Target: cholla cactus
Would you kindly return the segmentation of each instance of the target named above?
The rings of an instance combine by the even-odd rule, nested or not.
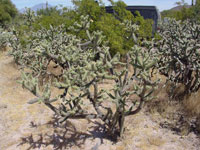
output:
[[[8,44],[9,39],[11,35],[12,34],[6,31],[2,28],[0,26],[0,49],[1,49],[7,46]]]
[[[30,27],[31,25],[32,27],[32,23],[40,16],[36,16],[34,11],[29,8],[24,8],[26,9],[24,15],[23,13],[24,23]]]
[[[67,34],[66,33],[63,26],[56,28],[52,27],[48,30],[44,29],[32,33],[33,40],[24,48],[20,47],[18,42],[13,42],[14,47],[13,56],[16,58],[20,58],[19,63],[25,67],[32,71],[30,71],[22,74],[22,86],[32,92],[37,97],[29,102],[31,104],[38,102],[42,102],[57,114],[60,118],[61,123],[70,118],[100,118],[105,124],[109,132],[113,134],[118,130],[121,136],[124,129],[124,120],[126,116],[135,114],[141,109],[143,104],[150,96],[156,86],[156,82],[151,82],[151,70],[156,64],[157,58],[152,51],[152,46],[145,50],[137,46],[133,47],[127,55],[127,62],[121,62],[119,53],[112,57],[111,57],[108,46],[103,41],[104,37],[100,31],[96,31],[92,33],[89,32],[89,22],[88,17],[82,17],[81,23],[76,23],[71,29],[78,32],[80,28],[84,29],[88,38],[86,39],[79,39],[75,36]],[[62,68],[62,71],[59,78],[53,82],[46,83],[44,87],[39,87],[39,77],[48,74],[47,67],[50,62],[53,62]],[[51,95],[51,86],[54,86],[65,91],[60,95],[53,97]],[[109,80],[113,85],[113,89],[107,89],[100,87],[103,80]],[[89,112],[86,108],[85,110],[86,101],[89,101],[90,105],[94,107],[94,112]],[[60,104],[58,108],[51,103],[58,100]],[[139,98],[133,100],[129,98],[134,94]],[[106,103],[112,103],[113,109],[104,104]],[[132,74],[130,74],[130,69],[131,65],[134,68]],[[127,23],[127,27],[134,27]],[[135,32],[136,29],[129,29]],[[16,38],[14,41],[17,41],[17,33]],[[99,58],[95,59],[98,54]]]
[[[136,33],[139,31],[139,26],[135,24],[134,24],[130,21],[128,20],[126,20],[121,24],[125,26],[125,31],[127,32],[127,36],[129,33],[129,36],[125,38],[128,39],[126,40],[133,39],[133,42],[136,43],[137,43]]]
[[[200,87],[200,75],[199,77],[200,71],[200,25],[187,21],[182,23],[173,19],[169,19],[168,22],[161,24],[161,28],[160,33],[162,40],[157,43],[158,45],[158,51],[160,55],[159,68],[160,72],[169,78],[167,79],[171,81],[175,84],[175,87],[177,83],[182,83],[185,87],[185,93],[183,94],[188,94],[192,92],[196,92]]]

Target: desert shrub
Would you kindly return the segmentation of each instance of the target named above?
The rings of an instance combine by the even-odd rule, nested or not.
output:
[[[125,117],[139,112],[146,100],[151,99],[151,95],[157,85],[157,81],[151,81],[152,69],[156,64],[158,59],[152,50],[153,46],[149,45],[148,49],[144,49],[135,45],[127,54],[126,62],[121,62],[119,53],[113,56],[111,56],[108,45],[103,41],[104,37],[100,31],[89,31],[91,21],[88,16],[84,17],[80,17],[81,21],[70,28],[76,32],[84,29],[87,39],[80,39],[73,35],[64,32],[64,26],[54,27],[51,26],[49,30],[44,28],[36,32],[31,33],[33,38],[31,43],[30,43],[24,48],[17,42],[18,38],[17,33],[11,40],[14,42],[11,42],[13,48],[11,53],[20,65],[23,70],[21,83],[23,87],[27,89],[37,97],[28,103],[42,102],[60,117],[60,124],[70,118],[87,118],[92,119],[99,118],[104,122],[108,133],[112,134],[119,133],[119,135],[123,135]],[[47,70],[49,62],[53,62],[58,66],[62,68],[61,74],[56,77],[54,74],[54,80],[46,82],[44,86],[40,86],[41,77],[45,75],[53,75]],[[124,24],[128,31],[136,32],[139,28],[128,20]],[[54,97],[51,94],[51,87],[53,86],[63,91],[63,93]],[[105,88],[101,86],[104,79],[107,80],[113,84],[112,88]],[[92,106],[94,111],[90,111],[86,108],[86,104]],[[131,95],[135,95],[137,98],[133,99],[129,99]],[[58,101],[59,106],[53,104],[54,101]],[[133,67],[133,72],[130,72],[130,67]],[[109,102],[113,107],[113,108],[107,105]],[[28,67],[29,72],[25,72],[25,71]]]
[[[160,72],[168,78],[168,81],[170,81],[175,85],[171,87],[172,92],[174,88],[179,84],[183,84],[185,88],[184,91],[183,95],[186,95],[190,93],[195,92],[200,89],[200,80],[199,76],[200,70],[200,25],[199,25],[194,22],[185,21],[185,22],[176,21],[175,19],[169,19],[168,22],[164,23],[160,26],[160,30],[159,32],[161,36],[162,39],[157,43],[158,45],[158,51],[160,58],[159,64],[159,68]]]

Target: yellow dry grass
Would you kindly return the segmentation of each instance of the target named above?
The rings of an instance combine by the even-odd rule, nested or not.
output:
[[[187,121],[183,123],[180,130],[181,130],[181,135],[186,135],[190,133],[191,128],[188,122],[190,122],[191,118],[197,118],[196,124],[197,126],[196,130],[197,129],[200,133],[200,90],[197,92],[187,96],[183,97],[184,90],[184,86],[180,84],[174,89],[174,98],[172,99],[169,97],[171,84],[169,83],[165,86],[162,85],[165,83],[161,83],[158,88],[154,93],[154,94],[157,98],[147,103],[148,108],[147,108],[153,115],[157,113],[158,113],[164,118],[169,119],[169,120],[172,124],[170,125],[174,126],[178,122],[177,118],[177,114],[182,114],[184,118],[184,120],[188,120]]]
[[[193,94],[187,98],[184,99],[183,104],[184,110],[186,114],[189,118],[193,117],[197,118],[197,122],[196,123],[198,132],[200,132],[200,89],[198,92]]]
[[[198,93],[195,93],[188,97],[184,99],[183,103],[185,110],[189,116],[190,115],[200,116],[200,91],[196,92]]]

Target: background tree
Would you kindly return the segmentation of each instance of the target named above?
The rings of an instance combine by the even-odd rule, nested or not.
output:
[[[200,20],[200,0],[196,0],[196,2],[194,8],[194,17],[197,19],[195,20]]]
[[[184,1],[186,0],[182,0],[175,3],[175,4],[179,6],[184,6],[189,5]]]
[[[136,36],[139,37],[144,38],[151,37],[152,35],[152,22],[149,20],[145,20],[138,12],[135,17],[130,11],[126,10],[126,6],[128,6],[122,1],[117,1],[115,2],[111,1],[112,6],[115,11],[115,14],[110,14],[106,13],[105,9],[105,5],[101,2],[103,1],[98,1],[98,3],[94,0],[73,0],[73,4],[75,5],[75,12],[73,18],[77,18],[75,20],[77,23],[81,15],[88,15],[90,19],[91,20],[92,20],[89,31],[93,31],[98,30],[103,31],[104,36],[105,34],[105,39],[108,43],[112,55],[117,54],[115,53],[120,52],[120,54],[125,54],[134,44],[133,39],[131,34],[130,36],[130,32],[125,31],[124,28],[123,21],[128,20],[138,25],[139,26],[139,30]],[[81,30],[78,34],[80,35],[77,35],[83,39],[87,36],[84,30]],[[70,28],[68,32],[71,32]],[[72,34],[76,34],[78,33],[74,33]]]
[[[40,16],[36,21],[34,24],[35,31],[36,30],[42,29],[41,28],[41,26],[46,28],[49,29],[50,27],[50,25],[55,26],[55,27],[61,25],[59,24],[64,24],[66,20],[63,16],[62,13],[62,9],[58,9],[58,7],[57,6],[53,7],[48,7],[48,5],[46,5],[46,8],[41,9],[36,12],[36,14]]]
[[[9,0],[0,0],[0,25],[1,25],[5,26],[4,25],[12,20],[12,18],[15,18],[18,12],[14,4]]]
[[[138,13],[134,16],[130,11],[126,10],[126,4],[122,1],[112,2],[113,7],[115,10],[116,14],[110,14],[106,13],[105,6],[102,1],[99,0],[98,3],[94,0],[73,0],[74,8],[72,9],[67,8],[63,8],[59,10],[56,7],[50,8],[47,7],[41,10],[37,11],[37,16],[32,25],[34,31],[37,31],[43,28],[50,29],[50,25],[54,27],[58,27],[59,25],[64,24],[66,29],[66,32],[75,35],[83,40],[87,38],[87,35],[84,29],[80,29],[78,33],[71,29],[75,24],[80,23],[82,15],[88,16],[90,21],[90,25],[89,30],[91,32],[99,30],[102,31],[105,37],[103,40],[107,41],[107,46],[109,46],[111,54],[113,55],[117,53],[124,54],[134,45],[136,41],[133,42],[132,36],[139,37],[137,43],[141,39],[147,38],[152,36],[152,21],[146,20]],[[125,30],[123,22],[127,20],[131,21],[131,23],[137,24],[139,29],[136,35],[131,35],[130,32]],[[27,38],[26,35],[30,30],[28,26],[20,24],[17,28],[22,36],[21,36],[24,42]]]

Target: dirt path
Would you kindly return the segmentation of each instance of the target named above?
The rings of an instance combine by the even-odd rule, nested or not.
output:
[[[37,150],[70,149],[74,150],[78,149],[95,150],[200,150],[199,139],[192,133],[184,137],[178,136],[171,131],[160,127],[159,124],[160,118],[154,114],[154,116],[148,115],[144,112],[137,114],[126,119],[126,128],[124,136],[120,141],[116,143],[109,140],[102,131],[102,126],[96,121],[89,122],[86,120],[71,120],[61,127],[58,126],[56,118],[53,118],[53,114],[44,105],[40,104],[28,105],[26,100],[33,98],[32,94],[22,88],[16,81],[20,79],[20,74],[12,58],[5,55],[5,53],[0,55],[0,150],[18,150],[33,149]]]
[[[13,149],[22,149],[18,147],[14,147],[17,146],[20,142],[20,138],[27,135],[30,133],[29,129],[29,125],[32,120],[40,121],[40,118],[38,116],[40,112],[45,113],[42,108],[42,105],[36,105],[32,107],[26,103],[28,99],[33,97],[30,93],[25,90],[23,90],[19,84],[16,81],[20,79],[20,74],[18,70],[11,57],[6,56],[5,52],[4,54],[1,54],[0,61],[0,116],[0,149],[2,150]],[[43,122],[47,119],[41,118]],[[16,145],[12,148],[10,148],[14,145]]]

